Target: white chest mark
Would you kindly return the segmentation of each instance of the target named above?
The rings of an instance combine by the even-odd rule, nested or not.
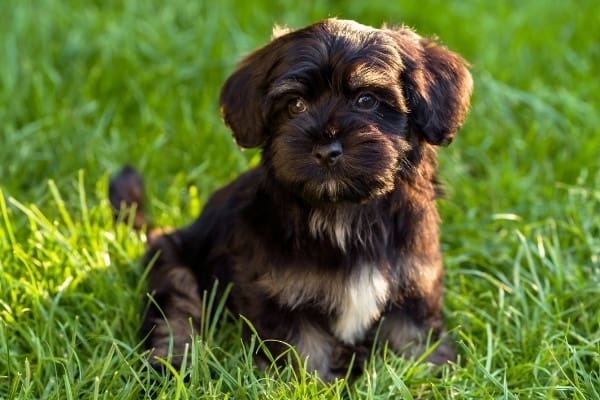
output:
[[[376,268],[369,266],[363,266],[360,271],[349,278],[340,302],[338,306],[338,317],[334,323],[333,330],[337,337],[347,343],[354,343],[358,340],[362,339],[366,331],[371,325],[375,321],[380,317],[382,309],[389,297],[389,283]]]

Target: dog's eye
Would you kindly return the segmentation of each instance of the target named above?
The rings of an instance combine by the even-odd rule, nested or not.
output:
[[[371,110],[378,106],[378,101],[373,95],[366,93],[367,94],[362,94],[357,98],[356,102],[356,106],[361,109],[366,110]]]
[[[295,98],[289,103],[288,108],[289,112],[293,115],[295,115],[303,113],[307,111],[308,107],[305,101],[301,98]]]

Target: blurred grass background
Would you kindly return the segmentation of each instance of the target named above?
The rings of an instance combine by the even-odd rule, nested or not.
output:
[[[600,43],[600,2],[514,1],[318,1],[304,4],[288,1],[119,1],[3,0],[0,7],[0,398],[312,398],[516,398],[600,398],[600,156]],[[199,340],[192,352],[192,377],[158,378],[142,367],[135,334],[143,301],[143,272],[137,262],[144,243],[125,229],[113,228],[106,198],[107,177],[125,163],[135,164],[146,177],[151,212],[158,224],[176,226],[192,221],[208,194],[256,161],[256,152],[239,152],[219,118],[217,102],[220,86],[242,56],[268,41],[274,22],[297,28],[330,16],[353,19],[369,25],[406,24],[425,36],[435,36],[470,61],[476,85],[471,113],[453,145],[440,151],[440,174],[448,196],[440,202],[447,276],[447,322],[462,356],[462,364],[436,377],[424,366],[389,355],[374,358],[363,378],[349,388],[340,383],[326,389],[314,379],[283,370],[281,379],[272,379],[251,368],[250,350],[237,341],[237,325],[211,340]]]

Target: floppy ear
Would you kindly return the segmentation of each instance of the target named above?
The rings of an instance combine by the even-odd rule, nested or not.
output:
[[[466,61],[457,54],[438,44],[434,40],[422,38],[407,28],[391,32],[396,40],[405,68],[401,77],[404,93],[409,111],[409,124],[412,130],[430,143],[436,145],[447,145],[451,143],[456,133],[460,128],[469,109],[473,83]]]
[[[239,63],[236,70],[226,81],[221,91],[220,102],[221,114],[226,124],[232,131],[234,139],[239,146],[246,148],[258,147],[263,144],[266,139],[265,122],[265,105],[266,93],[269,83],[269,75],[280,58],[284,41],[280,36],[267,45],[249,55]]]

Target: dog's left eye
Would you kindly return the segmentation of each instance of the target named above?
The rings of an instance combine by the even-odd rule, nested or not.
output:
[[[366,110],[371,110],[378,106],[379,102],[378,101],[373,95],[366,93],[358,96],[356,100],[356,106],[361,109]]]
[[[295,115],[303,113],[307,111],[308,107],[306,103],[303,99],[298,97],[294,99],[289,103],[288,108],[290,114]]]

